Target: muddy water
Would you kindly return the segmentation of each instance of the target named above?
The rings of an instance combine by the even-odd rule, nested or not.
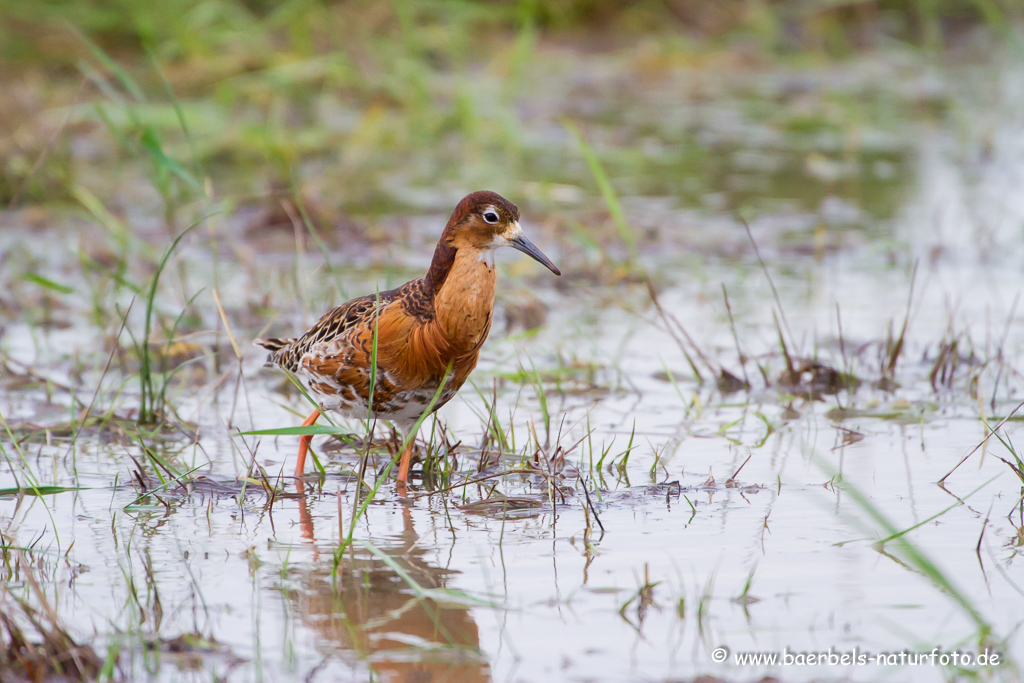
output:
[[[882,653],[989,648],[1010,662],[980,676],[1019,679],[1021,482],[999,457],[1013,457],[993,438],[940,486],[935,483],[980,441],[1020,401],[1020,226],[1024,210],[1009,178],[1019,177],[1019,94],[1009,87],[987,91],[986,131],[963,130],[963,117],[875,119],[857,129],[858,153],[839,153],[854,134],[816,93],[826,77],[859,95],[881,66],[866,62],[857,74],[773,75],[720,92],[707,80],[676,74],[633,91],[667,115],[641,121],[585,85],[623,77],[598,70],[576,87],[594,103],[592,137],[615,130],[624,156],[607,164],[642,235],[641,258],[662,303],[714,364],[751,381],[752,390],[725,393],[697,380],[642,284],[614,273],[587,240],[573,241],[570,225],[602,215],[600,199],[587,195],[585,168],[547,169],[565,205],[523,180],[523,195],[541,191],[536,213],[569,220],[528,221],[527,229],[568,267],[560,283],[510,254],[502,254],[505,311],[534,296],[547,308],[545,327],[534,333],[496,329],[470,387],[439,414],[458,446],[456,479],[477,477],[490,394],[521,455],[506,454],[482,474],[533,466],[552,474],[515,474],[438,494],[418,485],[403,493],[387,482],[355,526],[353,546],[335,555],[356,503],[357,452],[317,439],[328,473],[299,496],[286,478],[272,501],[251,473],[253,457],[272,480],[290,472],[296,437],[240,437],[237,432],[295,425],[306,404],[244,344],[271,318],[277,333],[298,329],[339,295],[323,270],[295,279],[291,251],[227,248],[222,238],[245,236],[240,215],[224,217],[217,248],[206,233],[191,240],[169,270],[162,307],[172,318],[195,292],[216,284],[245,357],[237,362],[211,296],[201,293],[181,339],[208,355],[182,368],[168,395],[182,429],[140,436],[111,422],[73,438],[60,430],[104,382],[94,410],[129,418],[138,401],[130,356],[102,372],[117,325],[90,322],[89,278],[72,261],[89,230],[72,218],[49,230],[60,250],[32,238],[24,214],[8,215],[1,239],[12,298],[1,344],[9,357],[0,409],[21,447],[5,439],[0,489],[33,483],[80,488],[54,495],[0,498],[0,530],[11,547],[3,578],[20,595],[35,580],[70,631],[105,654],[117,651],[120,670],[132,680],[356,680],[414,681],[681,680],[704,674],[725,678],[944,680],[957,671],[930,664],[899,669],[875,663],[848,667],[738,665],[741,653]],[[430,206],[380,219],[402,231],[404,242],[357,257],[335,252],[349,296],[398,282],[424,266],[442,217]],[[772,386],[783,370],[772,289],[733,211],[743,208],[778,293],[789,353],[854,373],[865,382],[857,391],[809,398]],[[900,87],[927,109],[940,88],[947,105],[971,112],[963,77],[911,72]],[[141,497],[137,469],[151,489],[164,477],[138,440],[196,480]],[[909,326],[892,385],[879,388],[887,329],[898,335],[910,301]],[[959,364],[948,387],[929,381],[943,338],[958,339]],[[20,263],[77,289],[72,295],[44,294],[24,283]],[[367,475],[371,483],[387,452],[376,447]],[[531,423],[549,447],[534,460]],[[1020,443],[1019,421],[1009,421],[999,434]],[[544,402],[528,377],[535,365],[543,380]],[[562,106],[538,93],[536,110]],[[20,364],[75,393],[43,384]],[[302,260],[311,269],[322,261],[314,248]],[[874,542],[914,526],[901,540]],[[560,462],[554,444],[572,447]]]

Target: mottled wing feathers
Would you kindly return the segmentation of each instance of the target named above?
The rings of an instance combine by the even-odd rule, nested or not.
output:
[[[267,365],[275,365],[294,373],[298,371],[302,358],[315,346],[322,343],[342,339],[347,332],[358,327],[368,318],[372,318],[378,296],[382,306],[394,298],[396,289],[379,294],[369,295],[351,300],[331,310],[299,338],[287,339],[272,338],[254,341],[271,352],[267,360]]]

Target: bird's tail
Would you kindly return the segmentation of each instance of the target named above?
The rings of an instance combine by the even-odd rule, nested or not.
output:
[[[254,345],[260,346],[272,352],[277,351],[293,343],[295,339],[268,338],[266,339],[257,339],[253,341]]]
[[[253,341],[254,345],[260,346],[270,351],[265,366],[272,366],[280,364],[279,360],[280,352],[295,343],[295,339],[268,338],[266,339],[257,339]]]

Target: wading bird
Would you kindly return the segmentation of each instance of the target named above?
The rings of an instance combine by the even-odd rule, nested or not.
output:
[[[497,248],[508,246],[523,252],[560,276],[559,268],[521,233],[519,208],[497,193],[479,190],[461,199],[444,228],[426,275],[389,291],[357,298],[332,309],[299,338],[256,340],[256,344],[270,350],[267,365],[280,367],[294,374],[321,405],[302,424],[313,425],[325,409],[356,419],[378,418],[391,421],[407,441],[401,456],[398,479],[407,482],[411,462],[415,424],[437,395],[434,410],[451,400],[475,367],[492,323],[496,280],[494,254]],[[295,475],[301,478],[311,435],[301,436]]]

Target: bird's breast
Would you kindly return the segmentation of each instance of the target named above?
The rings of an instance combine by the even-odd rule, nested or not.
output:
[[[455,351],[460,354],[468,353],[478,350],[485,340],[491,327],[495,296],[496,272],[492,261],[481,258],[479,253],[465,253],[460,249],[450,272],[439,292],[435,294],[434,305],[437,322]]]

